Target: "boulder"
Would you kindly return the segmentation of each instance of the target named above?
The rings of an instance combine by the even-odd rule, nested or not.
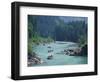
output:
[[[51,48],[51,46],[46,47],[49,48]]]
[[[42,61],[41,58],[38,56],[37,55],[34,51],[32,54],[28,53],[28,66],[33,66],[31,65],[39,64],[43,63],[43,59]]]
[[[72,55],[79,56],[87,56],[87,44],[82,47],[78,49],[76,49],[74,50],[74,54]]]
[[[53,55],[51,55],[47,57],[48,60],[53,59]]]
[[[81,48],[81,53],[80,51],[79,55],[86,56],[87,56],[88,52],[87,53],[87,48],[88,48],[87,44],[85,45]]]

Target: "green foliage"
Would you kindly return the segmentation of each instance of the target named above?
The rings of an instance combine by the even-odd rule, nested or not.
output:
[[[35,44],[37,45],[43,43],[49,43],[55,41],[53,40],[58,41],[68,41],[75,42],[79,43],[79,46],[81,46],[85,44],[87,44],[87,23],[84,21],[74,21],[66,22],[63,20],[62,20],[58,17],[56,17],[56,19],[57,20],[53,20],[55,17],[47,17],[43,16],[45,17],[41,16],[43,17],[39,16],[33,16],[29,15],[28,18],[28,52],[32,53],[32,45]],[[48,20],[49,19],[51,20]]]
[[[80,37],[80,35],[84,36],[87,35],[87,23],[86,25],[85,21],[74,21],[66,23],[67,22],[62,21],[61,22],[57,22],[57,24],[55,28],[55,36],[56,40],[61,41],[67,41],[78,42],[78,41]]]
[[[32,39],[32,42],[37,44],[42,43],[48,43],[53,42],[53,39],[50,37],[45,38],[40,36],[36,36],[38,35],[34,36]]]
[[[37,18],[28,16],[28,53],[32,54],[34,52],[32,51],[33,41],[32,40],[35,33],[36,25],[36,19]]]
[[[78,43],[79,41],[79,46],[82,47],[87,44],[87,40],[86,35],[81,35],[79,38]]]
[[[33,53],[32,48],[33,45],[31,40],[29,38],[28,43],[28,53],[31,54]]]
[[[53,42],[54,40],[49,36],[48,35],[47,42]]]
[[[33,29],[33,27],[31,22],[29,22],[28,25],[28,36],[30,39],[33,35],[32,27]]]
[[[34,36],[37,29],[36,24],[36,17],[31,17],[29,14],[28,19],[28,38],[32,38]]]

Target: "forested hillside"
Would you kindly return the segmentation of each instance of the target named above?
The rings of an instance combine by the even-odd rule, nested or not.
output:
[[[40,39],[38,38],[42,39],[45,38],[43,39],[47,39],[47,38],[51,40],[60,41],[65,41],[80,42],[81,40],[85,40],[86,43],[87,41],[87,37],[86,39],[87,35],[87,22],[84,20],[77,20],[77,19],[73,21],[73,19],[72,21],[70,16],[70,21],[64,19],[64,21],[61,17],[57,16],[36,16],[28,15],[28,36],[29,38],[33,38],[33,42],[35,42],[34,40],[35,38]]]

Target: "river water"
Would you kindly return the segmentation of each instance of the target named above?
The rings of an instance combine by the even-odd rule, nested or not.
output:
[[[33,51],[42,59],[44,63],[35,65],[33,66],[45,66],[60,65],[74,65],[83,64],[87,64],[87,57],[85,56],[74,56],[64,55],[66,54],[62,51],[69,49],[77,48],[78,46],[78,44],[77,43],[69,42],[55,41],[57,42],[54,42],[47,44],[42,45],[44,44],[40,44],[34,47],[33,45]],[[46,58],[50,55],[53,55],[53,58],[49,60]],[[54,50],[52,52],[48,53],[48,50]]]

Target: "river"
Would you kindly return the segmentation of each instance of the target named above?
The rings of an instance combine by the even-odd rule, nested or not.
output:
[[[44,63],[35,65],[33,66],[46,66],[61,65],[74,65],[83,64],[87,64],[87,56],[73,56],[65,55],[65,53],[63,51],[67,49],[71,49],[79,47],[78,46],[78,44],[77,43],[69,42],[55,41],[57,42],[54,42],[47,44],[42,45],[44,44],[40,44],[34,47],[33,45],[33,51],[42,59]],[[53,58],[49,60],[47,58],[50,54],[53,55]],[[52,52],[48,53],[48,50],[52,50]]]

